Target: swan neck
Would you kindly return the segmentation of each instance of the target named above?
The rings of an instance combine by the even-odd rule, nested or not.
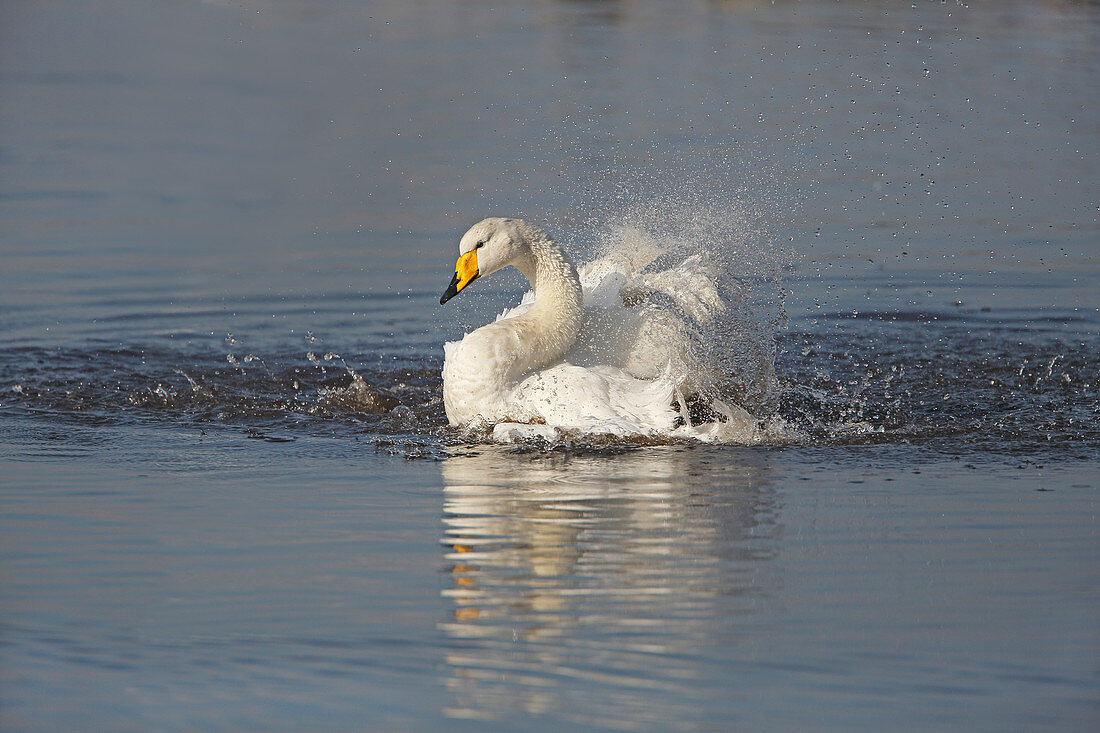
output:
[[[531,284],[535,295],[535,307],[542,309],[549,309],[558,315],[559,319],[575,313],[579,316],[582,308],[581,290],[576,270],[557,244],[547,239],[532,247],[531,271],[524,273]]]
[[[529,314],[540,332],[539,342],[544,351],[541,361],[556,359],[566,352],[579,333],[582,316],[582,292],[576,270],[559,246],[540,232],[535,231],[529,239],[529,253],[513,264],[526,276],[534,291],[535,301]]]

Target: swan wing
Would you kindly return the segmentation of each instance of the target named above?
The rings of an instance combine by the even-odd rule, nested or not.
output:
[[[648,434],[658,431],[671,431],[678,414],[671,407],[675,390],[674,380],[668,375],[654,380],[640,380],[614,367],[583,367],[568,363],[561,363],[527,376],[516,386],[511,401],[520,411],[537,416],[547,425],[590,433],[625,435]]]

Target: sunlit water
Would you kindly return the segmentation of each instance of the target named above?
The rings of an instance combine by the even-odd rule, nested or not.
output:
[[[1096,80],[1100,18],[1094,5],[1067,3],[652,3],[546,2],[500,9],[484,3],[38,3],[4,11],[0,43],[0,727],[7,729],[349,730],[558,729],[564,724],[621,730],[1094,729],[1100,716],[1100,548],[1095,519],[1100,453]],[[708,355],[730,375],[725,387],[760,419],[759,445],[718,447],[576,440],[501,448],[447,427],[441,397],[442,345],[519,300],[518,275],[482,280],[441,309],[461,231],[483,215],[523,215],[542,224],[583,262],[622,226],[642,228],[676,251],[707,250],[743,292],[732,331],[709,338]]]

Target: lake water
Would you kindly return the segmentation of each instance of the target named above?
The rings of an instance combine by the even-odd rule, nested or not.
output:
[[[1100,723],[1100,218],[1099,7],[1075,2],[376,2],[40,2],[4,6],[0,38],[0,726],[5,730],[813,730],[1095,730]],[[482,444],[447,428],[441,398],[442,346],[518,300],[519,275],[494,277],[440,308],[462,231],[484,215],[518,215],[540,222],[582,262],[623,225],[715,252],[751,291],[744,343],[712,345],[757,378],[743,398],[770,431],[760,445]]]

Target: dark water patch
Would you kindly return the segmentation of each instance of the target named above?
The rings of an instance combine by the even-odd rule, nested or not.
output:
[[[884,318],[867,321],[851,320],[852,327],[783,335],[776,369],[781,377],[777,413],[821,442],[939,441],[947,447],[956,440],[960,448],[1011,452],[1091,450],[1100,446],[1100,360],[1096,360],[1096,339],[1041,338],[1022,341],[1012,328],[979,329],[968,323],[949,321],[915,334],[909,321]]]
[[[213,354],[161,348],[70,349],[46,350],[26,348],[11,351],[2,358],[0,409],[11,415],[19,413],[94,424],[134,425],[165,422],[193,427],[243,427],[265,436],[290,438],[338,429],[383,434],[426,433],[441,424],[440,379],[437,369],[381,369],[374,367],[354,369],[334,354],[278,353],[263,358],[250,354]]]

